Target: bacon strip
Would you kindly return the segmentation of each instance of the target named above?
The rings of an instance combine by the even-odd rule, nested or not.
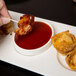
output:
[[[18,27],[15,31],[15,33],[18,35],[22,35],[20,36],[25,35],[32,31],[32,26],[34,22],[34,16],[30,15],[24,15],[20,17],[20,21],[18,23]]]

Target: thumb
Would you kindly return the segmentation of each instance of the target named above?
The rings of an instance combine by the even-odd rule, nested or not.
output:
[[[0,26],[1,26],[10,22],[10,19],[8,18],[6,18],[2,16],[0,18]]]

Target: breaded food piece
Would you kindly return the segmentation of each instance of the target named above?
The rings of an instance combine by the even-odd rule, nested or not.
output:
[[[76,39],[74,35],[70,33],[68,32],[70,31],[67,31],[59,33],[52,37],[52,42],[53,46],[57,49],[58,52],[64,55],[66,55],[74,49],[76,45]]]
[[[76,47],[72,52],[67,55],[65,59],[67,63],[72,70],[76,70]]]
[[[30,15],[24,15],[20,17],[20,21],[18,23],[18,27],[15,31],[15,33],[18,35],[22,35],[20,36],[25,35],[28,33],[32,31],[32,25],[34,21],[34,16]]]
[[[0,27],[0,35],[3,35],[12,34],[12,33],[14,26],[13,22],[11,20],[9,23],[4,25]]]

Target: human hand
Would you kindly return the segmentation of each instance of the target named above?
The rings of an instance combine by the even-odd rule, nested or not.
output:
[[[74,0],[72,1],[76,3],[76,0]]]
[[[11,18],[9,14],[6,6],[4,0],[0,0],[0,26],[1,26],[10,22],[10,21],[9,19],[6,19],[6,18]],[[5,18],[6,17],[6,18]]]

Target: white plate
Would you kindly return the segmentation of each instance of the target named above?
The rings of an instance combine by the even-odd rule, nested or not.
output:
[[[12,40],[12,34],[11,36],[9,35],[5,36],[7,37],[3,37],[1,38],[0,36],[0,60],[2,60],[15,65],[19,66],[23,68],[28,69],[35,72],[42,74],[48,76],[46,75],[51,76],[76,76],[76,72],[71,71],[66,69],[61,66],[57,59],[57,52],[53,46],[52,46],[45,52],[39,55],[30,57],[28,56],[24,56],[16,52],[14,48],[13,49]],[[37,18],[36,16],[36,20],[39,21],[47,22],[53,26],[55,31],[55,34],[66,30],[71,30],[69,31],[75,35],[76,35],[76,27],[71,26],[69,25],[56,22],[40,18]],[[19,20],[19,18],[22,14],[10,11],[9,12],[11,15],[13,19]],[[16,27],[16,24],[15,25]]]

